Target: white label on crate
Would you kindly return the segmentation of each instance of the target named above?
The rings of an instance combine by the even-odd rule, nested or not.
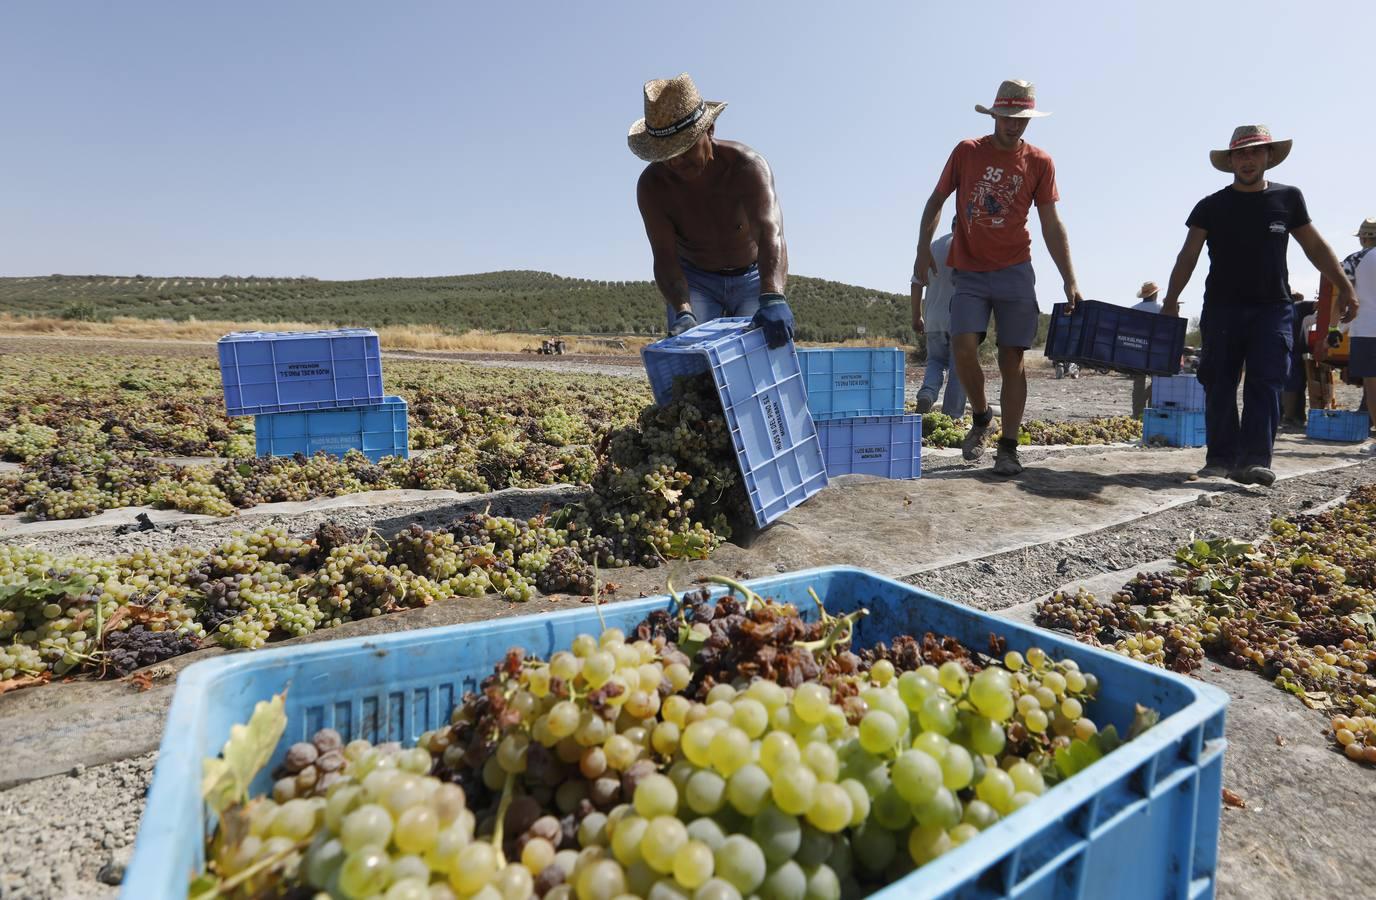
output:
[[[762,404],[765,415],[766,424],[769,431],[771,441],[776,451],[782,452],[784,445],[784,434],[781,413],[775,397],[766,394],[762,399]]]
[[[307,363],[295,363],[287,364],[285,368],[281,369],[278,374],[280,378],[303,377],[328,376],[331,371],[329,367],[319,362],[311,362]]]
[[[845,388],[859,388],[868,387],[870,383],[870,376],[866,373],[849,373],[838,375],[834,379],[834,388],[840,389]]]
[[[884,459],[887,455],[887,448],[883,446],[877,446],[873,447],[856,447],[853,452],[856,458],[864,460],[875,460]]]
[[[1120,334],[1118,337],[1118,344],[1141,350],[1146,350],[1150,344],[1146,338],[1137,336]]]
[[[316,447],[352,447],[357,441],[357,437],[353,435],[340,435],[336,436],[324,436],[316,437],[311,439],[311,444]]]

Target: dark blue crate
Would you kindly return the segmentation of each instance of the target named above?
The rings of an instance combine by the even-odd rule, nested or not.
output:
[[[1133,374],[1176,375],[1180,370],[1187,324],[1183,318],[1127,308],[1099,301],[1085,300],[1078,303],[1073,314],[1066,313],[1067,303],[1054,304],[1044,355],[1053,360]]]
[[[1156,443],[1163,443],[1168,446],[1189,448],[1205,446],[1207,442],[1205,415],[1202,410],[1191,410],[1147,408],[1144,412],[1143,421],[1143,442],[1149,445]]]
[[[800,349],[797,354],[807,393],[808,407],[815,421],[842,418],[901,415],[904,409],[905,354],[900,348]]]
[[[1174,376],[1157,376],[1152,379],[1151,398],[1151,407],[1161,409],[1205,410],[1205,398],[1202,386],[1194,374],[1183,374]]]
[[[917,479],[921,473],[922,418],[918,415],[896,415],[817,421],[818,434],[829,478],[849,474],[864,474],[893,479]]]
[[[1368,414],[1364,411],[1334,410],[1323,410],[1315,409],[1309,411],[1306,434],[1309,438],[1337,442],[1363,442],[1368,437],[1371,423]]]
[[[984,649],[996,634],[1011,652],[1038,646],[1056,659],[1070,659],[1099,678],[1100,690],[1084,714],[1125,734],[1140,703],[1162,714],[1158,724],[958,847],[870,896],[948,900],[998,897],[1137,900],[1212,898],[1217,867],[1227,694],[1217,688],[1035,627],[1010,621],[858,568],[828,567],[746,581],[758,593],[794,604],[811,621],[818,615],[808,588],[837,616],[866,606],[872,614],[856,623],[854,642],[857,649],[932,630]],[[217,756],[233,725],[249,720],[254,704],[286,689],[287,730],[267,770],[279,763],[290,745],[325,727],[336,728],[345,739],[414,743],[422,733],[448,723],[451,711],[516,645],[544,658],[570,647],[575,634],[599,632],[599,620],[629,633],[649,612],[669,607],[669,597],[660,596],[587,608],[225,655],[190,666],[179,675],[135,849],[120,892],[124,900],[185,898],[190,873],[201,866],[207,822],[200,792],[203,758]],[[266,791],[272,783],[265,770],[253,788]]]
[[[749,318],[721,318],[700,325],[678,336],[667,338],[643,348],[641,354],[657,404],[670,402],[674,378],[711,372],[735,443],[737,458],[757,524],[763,527],[827,486],[827,476],[793,344],[769,349],[762,331],[752,327]]]
[[[310,456],[321,452],[341,457],[350,450],[358,450],[375,462],[387,456],[408,457],[408,406],[403,398],[390,396],[381,404],[302,412],[255,415],[256,449],[258,456],[288,456],[298,453]]]
[[[309,332],[234,332],[220,339],[217,345],[227,414],[233,416],[302,411],[380,403],[384,399],[379,340],[375,332],[364,328]]]

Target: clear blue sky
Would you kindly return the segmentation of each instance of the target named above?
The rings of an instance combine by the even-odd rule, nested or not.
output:
[[[1126,303],[1143,279],[1166,280],[1192,203],[1228,180],[1208,167],[1207,150],[1225,144],[1234,124],[1262,120],[1296,147],[1275,178],[1302,187],[1316,225],[1341,256],[1355,248],[1354,227],[1376,211],[1369,164],[1376,146],[1376,119],[1364,111],[1373,78],[1368,51],[1376,16],[1368,4],[1155,2],[1148,5],[1085,3],[541,2],[45,2],[12,0],[0,7],[0,274],[310,274],[324,278],[465,273],[524,267],[593,278],[648,279],[651,262],[633,197],[640,164],[625,147],[626,128],[641,114],[641,82],[688,70],[708,97],[730,101],[717,134],[756,146],[774,167],[793,272],[904,292],[912,261],[917,215],[954,143],[989,130],[972,105],[990,102],[1002,77],[1031,79],[1050,118],[1033,122],[1026,137],[1054,156],[1078,279],[1086,296]],[[1060,281],[1033,225],[1043,307],[1060,297]],[[1318,277],[1292,242],[1292,282],[1309,293]],[[1203,265],[1185,296],[1187,314],[1198,314]]]

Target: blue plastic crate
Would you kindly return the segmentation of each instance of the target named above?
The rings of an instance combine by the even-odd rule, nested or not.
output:
[[[1095,368],[1105,368],[1122,372],[1161,375],[1176,375],[1180,369],[1187,323],[1184,318],[1131,309],[1099,301],[1085,300],[1077,304],[1074,314],[1067,314],[1065,303],[1054,304],[1045,350],[1047,358]]]
[[[1371,425],[1370,419],[1366,411],[1333,410],[1324,410],[1314,409],[1309,411],[1306,433],[1309,438],[1321,440],[1343,442],[1359,442],[1367,439]]]
[[[921,473],[922,416],[917,415],[894,415],[817,421],[818,435],[829,478],[849,474],[865,474],[894,479],[917,479]]]
[[[1055,657],[1071,659],[1100,678],[1100,692],[1085,714],[1125,732],[1139,702],[1162,714],[1159,724],[967,842],[872,896],[890,898],[1114,898],[1118,900],[1213,897],[1220,818],[1226,694],[1216,688],[1034,627],[998,618],[888,578],[850,567],[827,567],[746,582],[759,592],[796,605],[808,619],[817,615],[806,589],[812,586],[831,612],[843,614],[865,605],[872,613],[856,626],[856,647],[867,647],[901,633],[942,632],[981,649],[993,634],[1003,636],[1010,651],[1039,646]],[[598,631],[597,610],[581,609],[228,655],[189,666],[179,676],[134,854],[120,893],[125,900],[184,898],[190,872],[202,866],[206,821],[199,795],[202,758],[217,755],[234,723],[247,721],[254,704],[287,688],[288,729],[268,769],[280,762],[288,746],[323,727],[334,727],[345,737],[414,743],[421,733],[447,722],[450,712],[515,645],[545,657],[569,646],[576,633]],[[601,606],[607,626],[628,630],[670,600],[663,596]],[[254,788],[266,791],[271,780],[263,775]]]
[[[302,412],[263,414],[255,416],[256,450],[258,456],[288,456],[299,453],[310,456],[320,452],[341,456],[350,450],[358,450],[375,462],[386,456],[408,457],[408,406],[402,398],[389,395],[381,404]]]
[[[314,410],[383,402],[383,393],[379,339],[375,332],[365,328],[308,332],[234,332],[220,339],[217,344],[227,415],[234,416]]]
[[[1151,406],[1158,409],[1205,410],[1205,396],[1202,386],[1194,374],[1171,376],[1156,376],[1152,378],[1151,399]]]
[[[797,354],[807,393],[808,408],[816,421],[847,417],[901,415],[904,411],[905,353],[899,348],[821,349],[800,349]]]
[[[827,475],[794,348],[791,342],[779,348],[768,348],[762,330],[752,328],[748,318],[722,318],[699,325],[681,335],[653,343],[640,351],[657,404],[670,402],[674,378],[711,372],[735,443],[737,458],[757,524],[763,527],[827,486]]]
[[[1155,437],[1171,447],[1200,447],[1206,444],[1205,412],[1198,410],[1163,409],[1148,408],[1144,411],[1143,422],[1143,443],[1152,444]]]

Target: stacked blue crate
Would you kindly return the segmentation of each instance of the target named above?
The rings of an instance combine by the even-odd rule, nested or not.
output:
[[[1158,409],[1175,409],[1195,411],[1205,410],[1205,398],[1202,386],[1194,374],[1170,376],[1156,376],[1152,378],[1151,407]]]
[[[254,415],[258,456],[327,453],[341,456],[356,449],[375,461],[387,456],[408,457],[407,405],[401,398],[383,395],[380,348],[377,334],[367,328],[305,332],[234,332],[220,339],[217,345],[227,414],[233,416]]]
[[[1369,436],[1371,422],[1366,411],[1330,410],[1313,409],[1309,412],[1306,435],[1312,439],[1341,442],[1362,442]]]
[[[798,358],[806,387],[808,408],[817,424],[828,475],[865,474],[897,479],[920,478],[921,416],[904,414],[905,354],[900,348],[844,348],[840,349],[799,349]]]
[[[1143,423],[1143,442],[1148,445],[1162,444],[1173,447],[1188,448],[1205,446],[1207,440],[1205,415],[1202,410],[1159,409],[1149,408],[1144,412]]]

